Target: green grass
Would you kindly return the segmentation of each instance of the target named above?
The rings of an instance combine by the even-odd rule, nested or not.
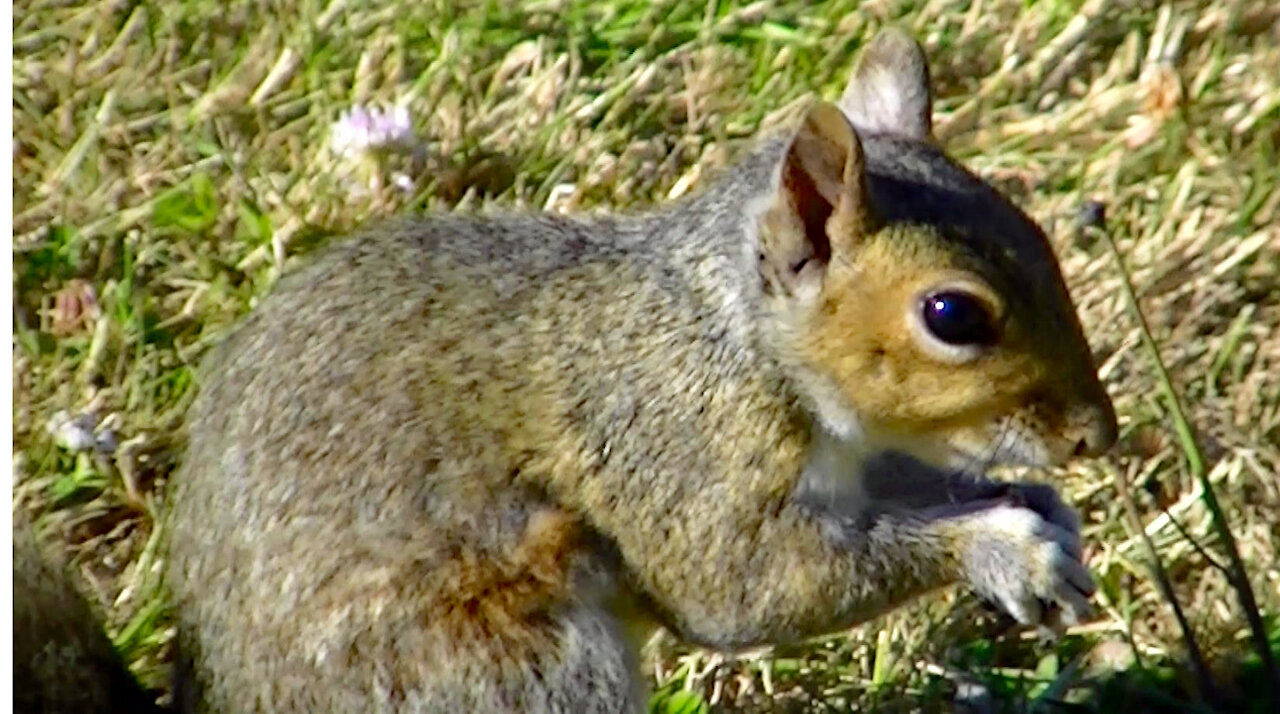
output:
[[[164,4],[23,0],[14,6],[14,400],[15,497],[71,555],[109,616],[111,633],[146,683],[162,687],[172,624],[159,583],[162,488],[181,452],[181,416],[195,389],[194,367],[209,345],[262,295],[289,262],[364,221],[404,211],[473,208],[489,203],[585,210],[646,204],[697,186],[706,168],[723,164],[745,140],[812,96],[836,97],[861,43],[886,21],[912,28],[927,44],[939,90],[936,126],[949,148],[1039,218],[1051,233],[1123,424],[1122,446],[1108,459],[1032,475],[1057,483],[1083,513],[1090,564],[1100,581],[1099,618],[1048,644],[1011,628],[961,593],[944,593],[848,633],[750,658],[714,658],[668,641],[656,642],[647,660],[655,678],[655,709],[694,712],[708,706],[761,710],[952,711],[964,701],[975,711],[1268,711],[1266,680],[1232,581],[1216,564],[1230,561],[1202,490],[1211,485],[1258,600],[1272,649],[1280,649],[1280,527],[1280,123],[1280,9],[1251,0],[1117,3],[1034,0],[704,3],[631,1],[329,3],[287,0],[272,5],[186,0]],[[352,174],[326,149],[330,123],[355,102],[407,102],[422,151],[389,156]],[[1080,204],[1090,198],[1107,204],[1108,226],[1190,430],[1184,434],[1122,289],[1122,273],[1103,239],[1076,224]],[[44,425],[59,410],[106,419],[120,445],[108,454],[72,454],[56,445]],[[1192,641],[1174,617],[1170,596],[1180,605],[1214,692],[1188,659]],[[391,185],[395,171],[414,179],[409,193]],[[1154,561],[1168,574],[1167,594],[1152,575]]]

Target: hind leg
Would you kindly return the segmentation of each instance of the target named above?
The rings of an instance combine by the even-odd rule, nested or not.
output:
[[[532,714],[634,714],[643,710],[644,687],[636,676],[635,658],[609,613],[594,608],[570,607],[545,617],[508,624],[504,635],[477,632],[472,640],[446,640],[431,632],[413,631],[414,623],[402,622],[400,636],[383,629],[392,624],[383,618],[364,624],[366,631],[350,639],[349,645],[317,662],[294,659],[297,653],[274,652],[259,660],[269,666],[220,673],[215,683],[193,679],[189,661],[177,689],[183,693],[175,699],[180,711],[228,711],[301,712],[326,711],[411,712],[528,712]]]
[[[426,686],[406,701],[405,711],[447,711],[612,714],[634,714],[641,711],[642,693],[635,674],[634,657],[620,637],[618,628],[608,613],[594,608],[568,607],[549,614],[545,620],[539,617],[512,624],[502,636],[481,636],[452,644],[452,654]]]
[[[318,568],[314,556],[303,569],[289,555],[295,538],[257,538],[250,559],[275,550],[268,562],[218,570],[261,573],[261,577],[209,583],[225,594],[210,611],[182,611],[193,616],[180,631],[181,648],[191,665],[182,700],[207,711],[530,712],[620,713],[641,711],[642,694],[631,649],[615,616],[601,604],[611,595],[610,567],[575,520],[551,509],[533,514],[510,542],[480,549],[437,537],[363,532],[354,542],[350,531],[319,545],[324,534],[306,532],[307,553],[327,552],[327,565]]]

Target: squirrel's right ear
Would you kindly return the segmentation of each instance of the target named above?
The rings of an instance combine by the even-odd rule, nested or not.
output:
[[[911,35],[900,29],[890,28],[880,31],[864,49],[840,101],[840,107],[858,129],[871,134],[895,134],[919,140],[927,140],[931,137],[932,85],[926,57],[922,47]]]
[[[872,227],[863,149],[854,129],[840,109],[826,102],[817,102],[807,113],[793,137],[780,166],[777,188],[771,206],[762,219],[760,256],[767,287],[772,291],[795,295],[812,294],[819,288],[832,257],[847,253]]]

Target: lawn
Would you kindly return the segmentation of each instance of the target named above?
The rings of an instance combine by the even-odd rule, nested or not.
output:
[[[173,625],[162,586],[164,484],[182,454],[182,416],[197,388],[202,354],[288,269],[328,239],[367,221],[408,211],[475,210],[494,204],[577,211],[640,206],[693,190],[759,130],[778,124],[814,97],[837,97],[858,49],[876,28],[891,22],[915,31],[931,57],[936,85],[935,128],[950,150],[1040,220],[1053,239],[1122,425],[1122,442],[1108,458],[1019,476],[1055,483],[1082,512],[1089,565],[1100,583],[1097,618],[1049,641],[1016,629],[963,592],[945,592],[862,627],[811,644],[734,659],[657,640],[646,658],[658,709],[842,710],[854,705],[879,711],[1273,711],[1257,640],[1280,652],[1280,76],[1280,5],[1257,0],[1157,2],[1075,0],[658,2],[587,0],[524,2],[279,2],[20,0],[14,6],[14,499],[69,556],[107,615],[109,631],[139,677],[163,695]],[[404,108],[397,144],[354,159],[333,142],[333,124],[355,107]],[[1256,598],[1258,615],[1251,624],[1233,552]]]

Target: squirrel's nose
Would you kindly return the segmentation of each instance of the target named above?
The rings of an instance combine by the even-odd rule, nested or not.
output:
[[[1078,406],[1069,417],[1069,429],[1068,438],[1074,440],[1073,456],[1098,457],[1105,453],[1115,444],[1118,434],[1118,425],[1113,406],[1107,396],[1103,395],[1098,401]]]

